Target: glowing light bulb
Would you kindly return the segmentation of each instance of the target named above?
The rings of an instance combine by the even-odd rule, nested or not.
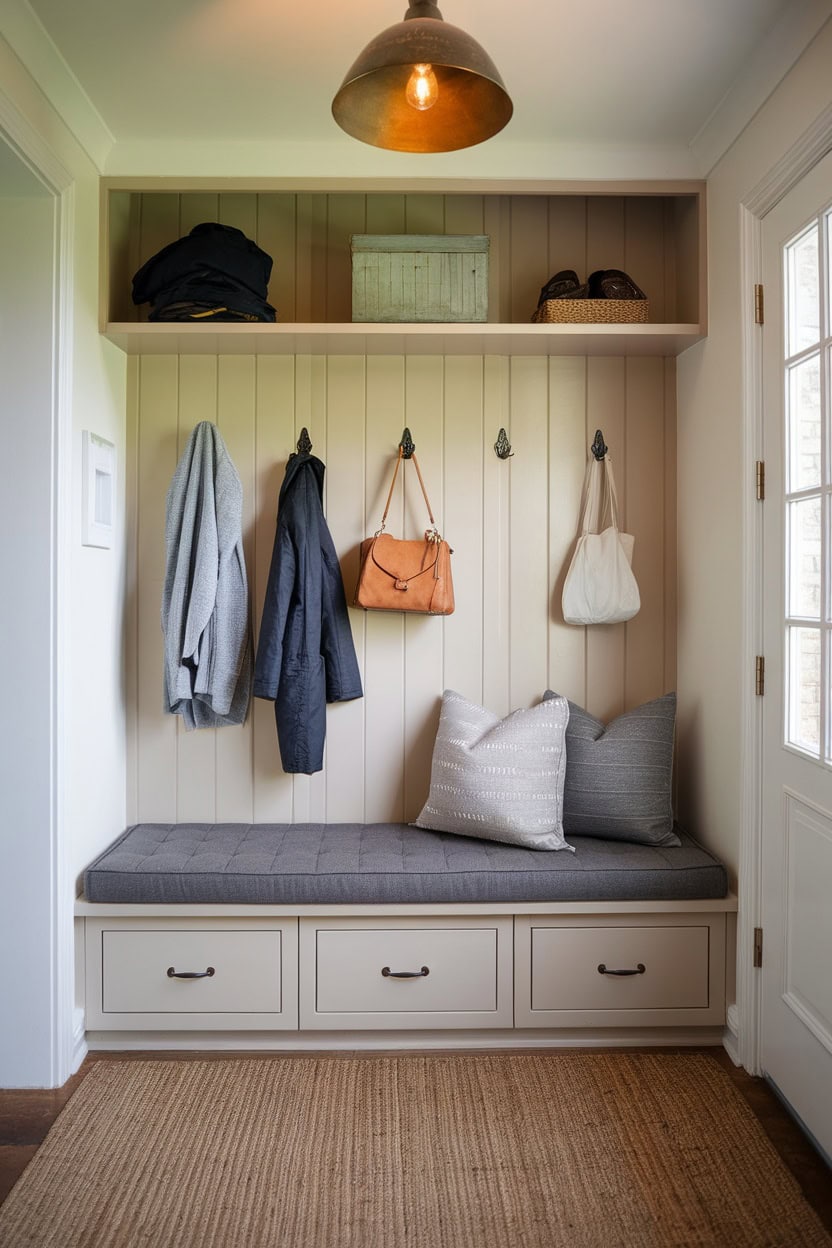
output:
[[[438,98],[438,85],[436,77],[430,64],[416,64],[408,81],[405,94],[408,103],[414,108],[420,111],[425,111],[433,107]]]

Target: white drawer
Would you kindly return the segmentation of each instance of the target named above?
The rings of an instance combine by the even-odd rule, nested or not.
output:
[[[88,967],[91,971],[87,1024],[89,1028],[124,1029],[205,1029],[269,1028],[297,1026],[295,958],[288,953],[296,948],[296,921],[285,923],[270,921],[237,924],[183,919],[164,922],[142,921],[103,921],[88,926]]]
[[[593,918],[516,919],[516,1026],[695,1025],[724,1021],[724,916],[691,914],[678,916],[612,916],[606,921]]]
[[[301,920],[301,1027],[340,1029],[483,1027],[512,1025],[511,977],[511,918],[481,918],[466,920],[450,918],[396,920],[389,917],[383,920]]]

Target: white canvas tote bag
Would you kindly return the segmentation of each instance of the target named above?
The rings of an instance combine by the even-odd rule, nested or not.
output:
[[[577,545],[565,580],[562,598],[564,622],[581,625],[622,622],[632,618],[640,608],[640,594],[631,566],[634,543],[633,535],[620,532],[618,525],[618,504],[611,462],[608,456],[600,461],[590,456],[584,484],[584,503]],[[601,526],[608,514],[609,524],[602,531]]]

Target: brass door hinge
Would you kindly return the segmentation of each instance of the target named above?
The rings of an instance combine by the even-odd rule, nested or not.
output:
[[[754,289],[754,301],[755,323],[759,325],[764,325],[764,288],[762,284],[755,284]]]
[[[765,484],[766,470],[765,461],[759,460],[756,463],[756,497],[758,501],[765,501]]]
[[[764,656],[756,656],[755,663],[755,692],[756,696],[763,696],[765,692],[765,660]]]
[[[763,948],[763,929],[760,927],[755,927],[754,931],[753,954],[753,968],[762,968]]]

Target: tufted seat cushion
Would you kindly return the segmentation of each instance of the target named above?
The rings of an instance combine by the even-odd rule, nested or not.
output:
[[[142,824],[131,826],[84,871],[84,897],[91,902],[141,903],[366,904],[610,900],[663,900],[725,897],[728,880],[724,866],[682,831],[678,847],[659,847],[576,836],[574,854],[555,854],[422,829],[403,823],[359,824]]]

